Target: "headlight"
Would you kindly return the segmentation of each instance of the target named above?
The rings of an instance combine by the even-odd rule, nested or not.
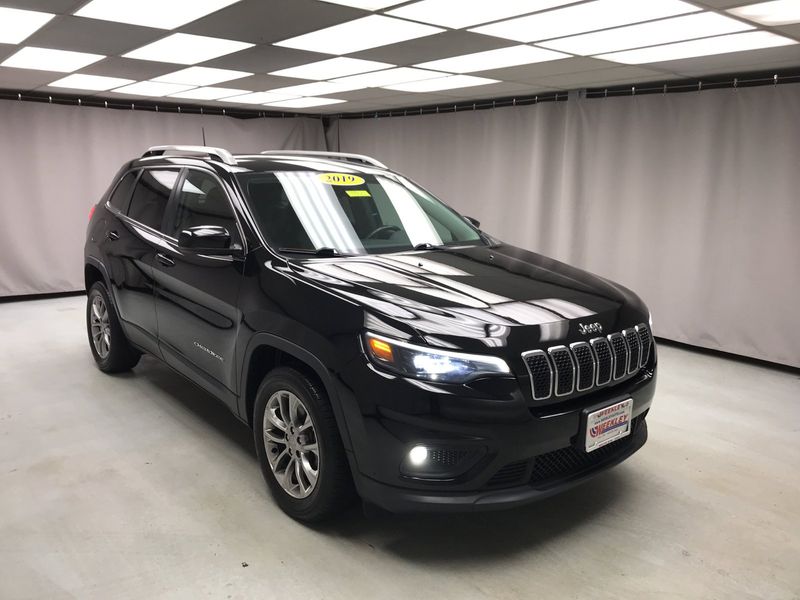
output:
[[[497,357],[465,354],[415,345],[369,333],[365,337],[365,345],[369,356],[375,364],[402,375],[426,380],[449,383],[463,383],[482,376],[493,375],[507,375],[511,372],[505,361]]]

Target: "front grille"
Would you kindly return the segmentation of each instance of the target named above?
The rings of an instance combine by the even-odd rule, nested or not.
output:
[[[570,446],[535,457],[530,482],[535,487],[545,487],[549,484],[555,483],[593,469],[613,457],[630,443],[639,426],[644,415],[632,419],[631,428],[631,433],[627,436],[588,453],[574,446]]]
[[[612,459],[630,443],[645,417],[646,412],[631,421],[631,433],[627,436],[588,453],[574,446],[569,446],[537,456],[532,459],[513,462],[505,465],[487,482],[486,487],[496,488],[501,487],[513,487],[527,482],[535,488],[542,488],[592,470],[608,460]],[[533,462],[530,476],[526,479],[530,462]]]
[[[508,464],[503,467],[485,484],[489,487],[511,487],[516,484],[521,483],[527,471],[529,460],[524,460]]]
[[[593,339],[588,342],[573,343],[568,347],[561,345],[542,350],[533,350],[522,354],[530,376],[533,398],[538,401],[548,399],[554,396],[559,397],[605,385],[622,378],[627,374],[634,373],[647,364],[652,346],[652,337],[648,326],[643,323],[634,327]]]

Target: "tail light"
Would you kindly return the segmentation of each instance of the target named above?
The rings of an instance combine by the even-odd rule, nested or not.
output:
[[[92,218],[96,208],[96,205],[92,205],[89,212],[89,220],[90,222]]]

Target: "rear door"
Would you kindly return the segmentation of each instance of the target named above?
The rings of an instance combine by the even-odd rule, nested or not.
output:
[[[244,265],[243,238],[229,198],[229,189],[217,175],[209,170],[191,167],[185,169],[180,179],[163,228],[166,244],[156,255],[154,274],[156,282],[156,307],[158,319],[159,343],[163,357],[172,366],[235,407],[236,380],[235,365],[235,351],[241,316],[237,303]],[[178,238],[181,231],[193,227],[209,225],[223,226],[230,232],[233,251],[222,255],[207,255],[178,247]]]
[[[113,215],[101,246],[111,268],[109,273],[118,311],[127,335],[136,344],[150,351],[157,352],[157,326],[154,296],[153,265],[161,236],[160,231],[168,202],[180,172],[178,168],[149,168],[131,172],[124,176],[110,198],[109,207]]]

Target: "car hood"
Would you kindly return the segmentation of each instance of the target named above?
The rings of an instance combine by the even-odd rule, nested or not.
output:
[[[612,282],[544,256],[501,243],[495,247],[466,247],[388,254],[290,261],[296,275],[362,306],[365,311],[365,328],[386,335],[422,341],[434,346],[484,352],[503,348],[517,351],[587,339],[578,329],[579,325],[599,323],[604,332],[617,331],[647,321],[647,309],[633,292]]]

